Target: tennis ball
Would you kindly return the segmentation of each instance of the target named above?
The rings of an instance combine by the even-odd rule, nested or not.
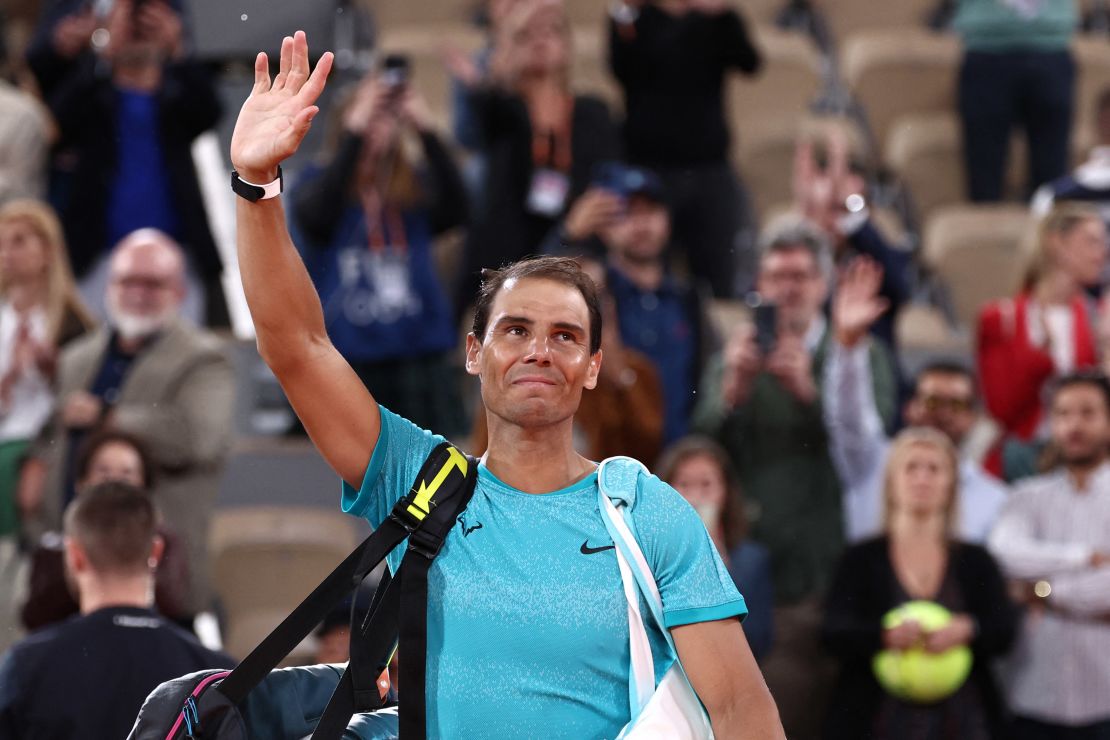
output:
[[[955,692],[967,680],[972,664],[972,655],[968,646],[957,646],[941,653],[929,653],[922,647],[914,647],[905,651],[883,650],[875,655],[872,662],[873,671],[880,685],[893,696],[916,703],[932,703],[945,698]],[[952,619],[951,612],[938,604],[927,601],[912,601],[889,611],[883,618],[883,627],[887,629],[895,627],[907,620],[917,621],[925,632],[935,631],[947,625]]]

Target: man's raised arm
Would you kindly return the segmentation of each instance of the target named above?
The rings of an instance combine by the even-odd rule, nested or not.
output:
[[[376,403],[327,335],[319,297],[291,240],[279,197],[252,202],[237,198],[237,248],[242,281],[256,331],[260,354],[276,375],[311,439],[332,468],[349,484],[358,489],[380,432],[380,417]],[[301,31],[283,40],[278,74],[271,83],[265,52],[256,57],[254,87],[239,113],[231,143],[231,161],[241,179],[261,186],[276,179],[280,163],[296,151],[319,109],[314,103],[323,89],[332,64],[331,52],[325,53],[310,73],[306,36]]]

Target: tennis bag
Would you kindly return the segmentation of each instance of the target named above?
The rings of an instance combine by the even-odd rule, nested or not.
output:
[[[386,712],[377,681],[399,645],[405,656],[427,656],[427,574],[447,535],[474,492],[478,463],[444,441],[430,453],[408,494],[397,502],[388,518],[363,542],[333,572],[233,670],[204,670],[161,684],[145,700],[127,740],[298,740],[311,733],[312,740],[339,740],[350,726],[352,735],[366,740],[403,735],[406,740],[418,740],[426,736],[425,659],[401,660],[399,681],[406,686],[404,705]],[[325,665],[273,670],[294,649],[337,604],[354,591],[381,561],[407,537],[407,549],[395,576],[384,575],[365,614],[352,610],[349,663],[344,666]]]

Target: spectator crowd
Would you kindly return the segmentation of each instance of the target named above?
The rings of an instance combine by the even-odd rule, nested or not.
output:
[[[469,5],[458,36],[427,29],[436,48],[431,69],[371,2],[375,65],[336,70],[338,92],[323,101],[317,156],[287,165],[284,199],[291,232],[320,297],[331,340],[382,405],[481,454],[487,440],[484,413],[461,367],[460,342],[483,272],[534,253],[574,256],[602,290],[604,363],[574,422],[579,452],[595,460],[626,454],[641,460],[683,495],[699,515],[750,609],[743,626],[791,738],[1110,740],[1110,240],[1110,62],[1103,55],[1105,90],[1082,90],[1079,48],[1108,17],[1082,14],[1073,0],[934,0],[897,33],[960,41],[947,105],[959,132],[958,179],[944,195],[988,234],[1018,214],[1022,238],[993,263],[969,245],[962,260],[943,264],[929,240],[936,209],[884,160],[879,120],[845,83],[837,3],[819,0],[764,3],[718,0],[623,0],[582,11],[577,0],[490,0]],[[0,393],[0,740],[76,733],[72,710],[119,738],[150,688],[178,674],[232,662],[196,640],[197,616],[218,611],[209,559],[209,527],[232,444],[237,390],[228,341],[235,267],[221,248],[194,143],[228,119],[222,87],[231,71],[199,56],[187,0],[47,0],[12,5],[0,27]],[[821,61],[821,80],[804,109],[766,123],[790,139],[769,186],[749,155],[768,135],[752,122],[757,86],[783,68],[775,37],[786,34]],[[879,650],[943,652],[964,645],[974,657],[970,678],[944,700],[918,705],[885,691],[870,667]],[[883,622],[889,611],[912,600],[937,601],[953,615],[943,629]],[[579,85],[583,37],[592,35],[608,92]],[[80,693],[80,686],[99,686],[63,712],[43,696]],[[110,696],[97,671],[128,674]],[[63,682],[56,666],[70,663],[81,683]]]

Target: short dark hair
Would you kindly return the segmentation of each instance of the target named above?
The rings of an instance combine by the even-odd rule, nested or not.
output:
[[[511,280],[532,279],[546,279],[576,288],[584,298],[589,316],[589,346],[591,356],[601,348],[602,314],[597,287],[576,260],[566,257],[543,256],[526,258],[499,269],[483,269],[482,281],[474,311],[472,331],[479,342],[483,340],[487,329],[493,302],[502,287]]]
[[[1061,392],[1070,388],[1081,386],[1093,387],[1101,393],[1106,407],[1107,413],[1110,414],[1110,381],[1103,372],[1092,370],[1085,370],[1071,373],[1058,378],[1052,386],[1051,399],[1053,404]]]
[[[929,375],[953,375],[965,378],[970,384],[972,388],[972,396],[978,396],[977,382],[975,373],[969,365],[956,359],[946,358],[938,358],[930,361],[920,368],[914,379],[914,392],[923,378]]]
[[[79,482],[83,480],[88,476],[94,457],[103,447],[113,444],[118,444],[130,447],[135,450],[140,460],[142,481],[142,487],[148,491],[152,490],[155,480],[154,465],[146,446],[138,436],[116,429],[102,429],[88,436],[80,445],[77,452],[74,473],[75,480]]]
[[[107,482],[96,486],[76,497],[66,510],[64,524],[66,535],[75,539],[84,550],[93,569],[102,573],[130,575],[148,571],[152,544],[156,534],[157,514],[150,495],[134,486],[117,482]]]

